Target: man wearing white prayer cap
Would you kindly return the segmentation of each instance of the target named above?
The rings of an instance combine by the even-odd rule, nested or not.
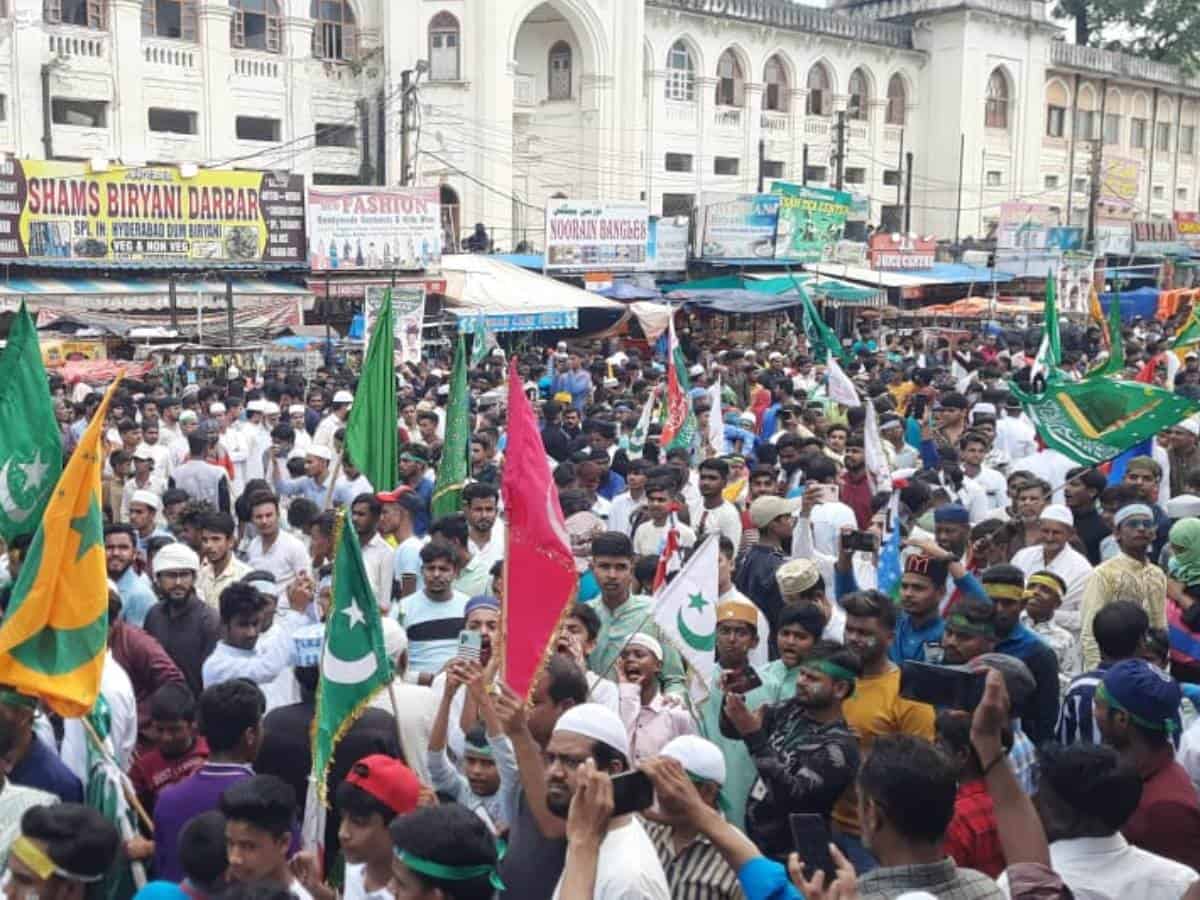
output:
[[[1011,559],[1011,563],[1022,571],[1026,579],[1036,572],[1049,571],[1061,578],[1067,587],[1061,605],[1054,615],[1054,622],[1069,631],[1078,642],[1080,635],[1080,614],[1083,595],[1094,568],[1085,554],[1070,544],[1075,538],[1074,515],[1068,506],[1053,503],[1044,508],[1039,517],[1039,543],[1019,550]]]
[[[272,457],[270,474],[277,491],[282,496],[301,496],[310,500],[323,510],[327,505],[326,500],[330,495],[333,476],[331,470],[334,454],[330,447],[314,441],[304,451],[305,467],[305,475],[293,478],[287,476],[284,462],[278,457]]]
[[[180,670],[194,695],[198,697],[203,688],[202,666],[217,644],[220,622],[217,611],[206,604],[196,591],[195,584],[200,565],[198,556],[188,545],[178,542],[172,542],[161,548],[154,557],[153,566],[154,577],[161,601],[147,612],[143,624],[144,630],[158,641]]]
[[[293,427],[294,437],[293,446],[305,451],[312,443],[312,437],[307,430],[305,424],[306,407],[301,403],[290,404],[287,410],[288,422]]]
[[[1188,476],[1200,469],[1200,419],[1190,417],[1180,421],[1168,430],[1168,445],[1167,456],[1169,463],[1169,486],[1171,496],[1177,496],[1186,492]]]
[[[325,446],[334,450],[336,432],[346,425],[354,396],[345,390],[338,390],[332,398],[331,411],[318,425],[313,436],[313,443]]]
[[[736,874],[713,844],[699,833],[695,822],[688,818],[664,820],[666,816],[659,808],[655,814],[655,821],[647,821],[645,827],[667,875],[672,897],[710,896],[715,897],[738,897],[742,894]],[[718,796],[725,779],[725,760],[721,750],[714,743],[695,735],[685,735],[670,741],[662,750],[660,755],[678,761],[706,804],[719,810]]]
[[[671,740],[681,735],[695,734],[696,728],[689,712],[685,709],[665,704],[660,689],[663,648],[659,641],[650,635],[639,632],[629,638],[622,650],[617,664],[619,687],[619,710],[629,741],[628,755],[634,765],[659,754],[662,748]]]
[[[571,707],[559,717],[545,750],[546,805],[553,814],[566,818],[579,786],[596,771],[612,776],[629,771],[629,743],[622,720],[607,707],[596,703],[585,703]],[[670,900],[671,895],[658,854],[639,821],[630,812],[611,819],[594,859],[585,864],[594,867],[593,898],[636,897],[651,900]],[[563,890],[564,881],[573,864],[569,856],[568,865],[553,894],[553,900],[582,900],[578,894],[567,895]]]

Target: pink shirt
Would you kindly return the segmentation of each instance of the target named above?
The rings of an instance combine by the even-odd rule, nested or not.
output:
[[[675,737],[698,733],[694,723],[687,709],[667,705],[661,692],[657,693],[646,707],[641,704],[640,686],[635,684],[619,684],[620,700],[619,704],[620,716],[629,736],[631,762],[635,765],[641,761],[659,755],[662,748]]]

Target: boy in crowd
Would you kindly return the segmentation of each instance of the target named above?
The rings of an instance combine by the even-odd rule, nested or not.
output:
[[[154,744],[153,748],[138,755],[130,770],[130,778],[140,801],[145,809],[153,810],[159,794],[163,789],[183,780],[201,768],[209,755],[208,745],[204,737],[195,733],[196,701],[189,688],[184,683],[172,682],[161,686],[152,696],[150,702],[150,731]]]
[[[274,882],[286,890],[297,900],[313,900],[312,896],[292,874],[288,862],[292,823],[296,815],[296,799],[293,790],[286,782],[274,775],[255,775],[229,787],[220,798],[220,809],[225,818],[226,847],[229,861],[228,878],[237,885],[262,881]]]

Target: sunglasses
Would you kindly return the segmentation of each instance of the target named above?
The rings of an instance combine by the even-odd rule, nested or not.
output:
[[[1154,520],[1147,518],[1131,518],[1122,522],[1121,525],[1139,529],[1153,529],[1155,526]]]

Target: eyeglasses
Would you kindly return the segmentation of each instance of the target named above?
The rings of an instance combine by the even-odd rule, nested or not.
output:
[[[1123,521],[1120,525],[1125,525],[1133,528],[1144,529],[1153,529],[1155,526],[1154,520],[1147,518],[1131,518]]]
[[[587,760],[591,756],[572,756],[564,754],[559,754],[551,752],[543,752],[542,756],[544,767],[548,770],[553,767],[556,763],[562,766],[564,770],[570,772],[575,770]]]

